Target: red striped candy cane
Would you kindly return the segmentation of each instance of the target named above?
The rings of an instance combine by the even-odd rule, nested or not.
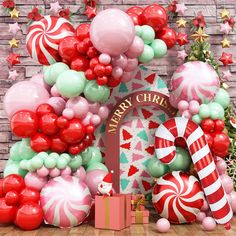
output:
[[[222,186],[220,178],[215,165],[213,157],[211,153],[203,132],[201,128],[196,124],[192,121],[185,118],[180,117],[176,117],[170,119],[159,126],[156,131],[155,136],[155,147],[157,157],[162,163],[169,164],[174,161],[176,157],[176,153],[175,140],[177,137],[181,137],[185,139],[194,164],[197,171],[205,194],[214,218],[218,224],[226,224],[232,219],[233,213],[229,203],[226,197],[226,194]]]

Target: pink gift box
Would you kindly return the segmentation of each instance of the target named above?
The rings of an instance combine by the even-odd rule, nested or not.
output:
[[[145,211],[131,211],[131,223],[134,224],[148,224],[149,222],[149,211],[147,210],[143,210]]]
[[[145,203],[146,205],[145,196],[142,194],[132,194],[131,197],[131,210],[134,211],[136,210],[143,211],[145,210]]]
[[[116,230],[121,230],[131,225],[131,204],[130,206],[131,199],[131,195],[129,194],[115,194],[111,197],[107,196],[96,196],[95,199],[95,228],[105,229]]]

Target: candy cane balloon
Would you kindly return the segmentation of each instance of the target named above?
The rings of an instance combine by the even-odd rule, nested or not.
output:
[[[175,160],[176,156],[176,148],[174,142],[177,137],[181,137],[185,139],[189,149],[193,162],[198,173],[199,178],[213,215],[217,223],[222,224],[226,224],[232,219],[233,213],[229,203],[226,197],[226,194],[222,186],[220,178],[215,165],[213,157],[211,153],[203,132],[201,128],[196,124],[192,121],[185,118],[180,117],[176,117],[170,119],[159,126],[156,131],[155,136],[155,149],[157,157],[162,163],[169,164]]]

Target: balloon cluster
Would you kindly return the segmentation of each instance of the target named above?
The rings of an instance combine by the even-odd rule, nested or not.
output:
[[[14,174],[9,175],[3,179],[0,179],[0,224],[8,224],[13,223],[20,228],[26,230],[32,230],[38,228],[41,224],[43,220],[43,210],[39,203],[40,198],[40,194],[38,190],[34,189],[35,188],[26,187],[24,179],[21,176]]]

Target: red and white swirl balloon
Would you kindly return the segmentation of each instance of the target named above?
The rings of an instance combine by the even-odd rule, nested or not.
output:
[[[178,171],[173,171],[165,175],[158,179],[154,187],[152,195],[152,201],[155,208],[161,217],[167,218],[170,222],[178,224],[185,223],[193,222],[196,220],[196,216],[200,211],[203,205],[204,198],[204,194],[200,184],[196,177],[189,175],[186,173]]]
[[[27,49],[31,57],[38,62],[43,65],[47,65],[52,64],[60,60],[58,49],[59,44],[62,39],[68,36],[74,36],[75,31],[71,23],[67,20],[63,18],[55,16],[51,16],[47,15],[49,16],[45,16],[39,21],[34,22],[30,27],[26,39],[26,43]]]
[[[41,192],[40,197],[40,202],[44,212],[44,219],[46,224],[54,225],[61,228],[69,228],[81,224],[88,215],[90,211],[92,200],[90,192],[86,184],[78,178],[74,176],[61,176],[52,179],[44,186]]]

